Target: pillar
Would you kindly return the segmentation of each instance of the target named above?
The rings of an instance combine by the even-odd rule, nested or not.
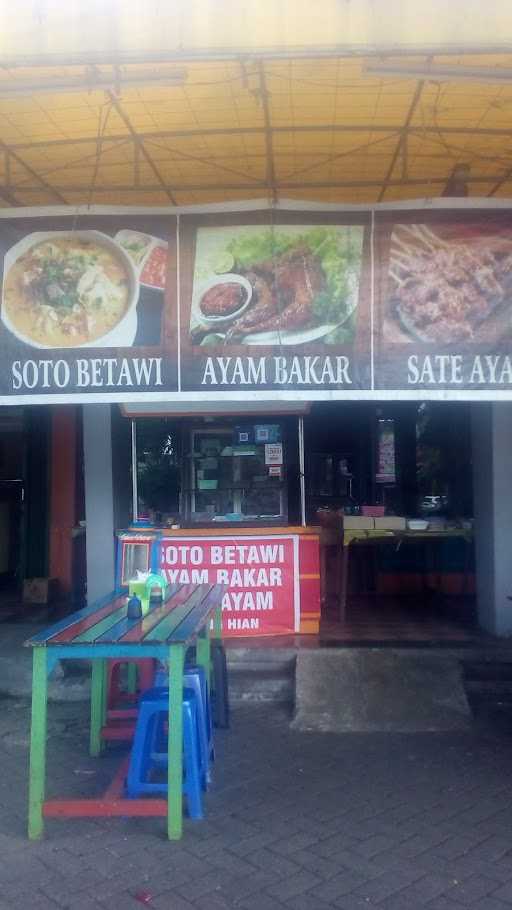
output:
[[[49,573],[50,577],[58,580],[61,594],[67,597],[71,595],[73,588],[73,531],[76,521],[76,476],[77,454],[77,407],[70,405],[52,407],[51,422],[50,534],[50,546]]]
[[[87,530],[86,541],[87,585],[87,599],[89,603],[115,590],[114,508],[111,421],[111,406],[106,404],[90,404],[83,406],[83,425],[85,504]]]
[[[476,403],[471,406],[472,423],[473,477],[477,595],[479,624],[488,632],[501,636],[512,635],[512,599],[512,564],[511,547],[512,525],[512,402],[496,402],[492,403]]]

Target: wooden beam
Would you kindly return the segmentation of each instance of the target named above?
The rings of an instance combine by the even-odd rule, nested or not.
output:
[[[100,798],[94,799],[55,799],[44,802],[42,812],[44,818],[71,818],[122,817],[167,817],[167,800],[150,798],[144,799],[131,799],[123,798],[111,800]]]
[[[377,180],[318,181],[278,182],[279,189],[291,189],[295,190],[306,189],[349,188],[381,188],[383,184],[382,178]],[[180,193],[208,191],[242,191],[259,189],[264,190],[268,187],[265,181],[257,185],[244,183],[232,184],[184,184],[179,186],[173,185],[173,192]],[[162,186],[158,184],[141,185],[137,187],[132,184],[96,186],[95,192],[108,193],[108,192],[139,193],[144,192],[153,193],[162,191]],[[392,179],[387,182],[387,186],[392,187],[434,185],[445,185],[447,177],[427,176],[419,178]],[[504,179],[495,174],[488,175],[475,175],[471,177],[471,184],[488,184],[499,179]],[[89,187],[85,185],[70,185],[62,188],[66,191],[72,193],[87,193]],[[22,186],[19,192],[34,192],[40,189],[36,186]],[[4,189],[0,185],[0,192]]]
[[[262,106],[264,121],[264,129],[266,156],[266,182],[268,190],[274,204],[277,200],[277,192],[275,178],[275,169],[273,143],[272,128],[269,104],[269,96],[266,81],[264,62],[260,61],[258,67],[260,83],[260,95]]]
[[[502,176],[496,179],[496,181],[489,192],[488,197],[494,196],[499,189],[507,182],[512,178],[512,168],[509,168]],[[472,183],[473,178],[471,178]]]
[[[169,154],[178,156],[185,160],[188,160],[213,167],[238,177],[244,179],[258,183],[258,179],[249,174],[230,168],[218,163],[213,156],[209,158],[186,153],[168,146],[160,146],[157,141],[146,139],[146,142],[156,148],[159,148],[169,152]]]
[[[424,80],[420,80],[417,84],[404,124],[400,132],[400,136],[386,175],[382,188],[377,201],[381,202],[391,179],[397,162],[400,156],[404,154],[404,142],[406,139],[408,130],[418,104],[420,100],[422,91],[425,83]]]
[[[287,174],[280,182],[281,187],[284,181],[287,181],[292,178],[324,166],[327,164],[331,164],[338,160],[356,155],[396,137],[390,135],[373,140],[337,153],[328,155],[311,163]]]
[[[113,106],[132,137],[135,144],[139,146],[140,152],[153,172],[160,185],[160,189],[164,191],[173,205],[177,204],[173,191],[169,188],[165,182],[152,158],[147,151],[143,141],[138,135],[132,125],[130,120],[124,111],[119,101],[112,91],[108,91],[107,94],[111,101]]]
[[[358,124],[333,124],[270,126],[273,135],[292,133],[381,133],[398,134],[404,128],[403,124],[393,124],[386,126],[368,123]],[[170,131],[138,132],[137,136],[141,141],[180,138],[197,138],[214,136],[259,135],[264,133],[266,127],[262,126],[223,128],[174,130]],[[439,127],[431,126],[408,126],[408,134],[461,135],[503,138],[512,137],[512,128],[479,128],[448,126]],[[94,145],[97,141],[95,136],[36,141],[11,144],[9,147],[13,152],[41,148],[47,149],[61,146],[87,144]],[[117,142],[128,139],[130,134],[117,134],[105,137],[104,142]]]
[[[0,66],[7,68],[21,67],[28,68],[67,66],[162,64],[210,63],[231,61],[239,63],[241,58],[240,50],[217,49],[168,52],[162,51],[151,53],[144,51],[138,52],[87,51],[69,54],[59,53],[1,55]],[[335,43],[321,47],[297,46],[290,49],[279,45],[259,50],[245,50],[242,57],[245,63],[256,62],[261,60],[292,61],[297,59],[314,61],[327,59],[348,61],[361,58],[382,60],[382,50],[371,51],[366,47]],[[436,58],[482,55],[504,55],[503,42],[483,48],[481,45],[451,45],[449,50],[441,50],[438,45],[424,45],[416,47],[394,47],[389,51],[393,58],[410,58],[419,57],[423,63],[426,55],[435,55]]]
[[[38,190],[44,189],[46,191],[52,194],[60,203],[67,204],[67,200],[62,196],[60,192],[53,187],[31,167],[9,146],[0,139],[0,151],[8,153],[10,157],[32,177],[39,183]],[[15,191],[14,186],[11,191]]]
[[[9,149],[5,149],[4,154],[5,188],[0,197],[10,205],[15,206],[19,205],[19,203],[12,191],[11,182],[11,153]]]

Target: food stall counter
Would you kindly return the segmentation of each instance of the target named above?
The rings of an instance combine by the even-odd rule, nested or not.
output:
[[[160,571],[169,584],[186,585],[217,583],[227,586],[222,603],[222,637],[253,637],[300,633],[318,634],[320,617],[320,529],[316,527],[282,526],[235,527],[233,522],[230,527],[184,528],[131,528],[118,533],[118,586],[123,589],[136,572]]]

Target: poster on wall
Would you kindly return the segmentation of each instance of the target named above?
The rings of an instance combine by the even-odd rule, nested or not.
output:
[[[181,219],[180,232],[181,267],[180,298],[181,319],[186,331],[182,341],[182,390],[222,391],[232,389],[340,389],[369,387],[370,377],[370,334],[368,270],[369,219],[367,213],[337,216],[306,213],[281,215],[277,222],[261,215]]]
[[[221,584],[227,587],[222,602],[222,637],[246,636],[250,634],[269,635],[292,633],[300,629],[300,612],[298,576],[298,538],[292,534],[278,537],[238,537],[164,538],[160,544],[160,569],[169,584]]]
[[[16,393],[20,395],[94,393],[126,393],[159,389],[176,390],[178,386],[178,367],[175,334],[168,328],[176,319],[169,291],[177,225],[169,218],[118,217],[82,217],[77,223],[63,218],[21,219],[1,223],[0,240],[1,283],[1,336],[0,394]]]
[[[375,372],[376,388],[390,390],[434,390],[512,390],[512,220],[508,212],[467,212],[391,213],[377,215],[375,235],[377,239],[375,319]]]
[[[477,210],[467,206],[456,209],[350,211],[254,211],[219,213],[146,215],[113,210],[111,214],[0,218],[0,402],[89,401],[179,400],[184,394],[191,401],[239,399],[245,395],[271,400],[377,398],[512,398],[512,212],[501,209]],[[271,426],[261,425],[272,445]]]

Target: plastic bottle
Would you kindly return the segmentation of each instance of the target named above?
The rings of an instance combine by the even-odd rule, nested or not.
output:
[[[130,619],[138,619],[142,618],[142,604],[140,599],[135,594],[128,599],[127,608],[127,617]]]

